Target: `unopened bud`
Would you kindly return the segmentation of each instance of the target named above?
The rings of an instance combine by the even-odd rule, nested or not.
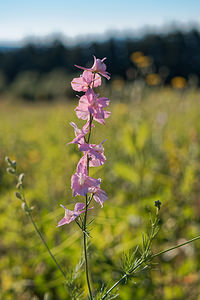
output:
[[[10,167],[6,169],[8,173],[13,174],[15,174],[15,170],[12,168]]]
[[[12,164],[12,162],[9,157],[8,158],[6,155],[5,160],[8,164],[10,167]]]
[[[157,209],[160,210],[161,204],[162,203],[158,200],[156,201],[155,202],[155,207],[159,208]]]
[[[22,185],[21,181],[20,183],[19,181],[16,186],[17,190],[18,188],[19,190]]]
[[[19,183],[23,183],[24,177],[24,173],[22,173],[20,174],[18,179]]]
[[[23,200],[23,196],[18,192],[15,192],[15,195],[18,199]]]

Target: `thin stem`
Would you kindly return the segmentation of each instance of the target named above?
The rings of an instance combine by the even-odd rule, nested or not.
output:
[[[90,297],[91,300],[93,299],[92,292],[90,284],[89,271],[88,259],[87,254],[87,235],[86,231],[87,223],[87,217],[88,207],[90,203],[92,198],[88,200],[88,194],[86,194],[85,207],[85,211],[83,227],[82,232],[83,232],[84,242],[84,248],[85,266],[86,279],[87,281],[88,289]],[[93,118],[91,113],[90,112],[89,124],[89,128],[88,139],[84,138],[86,143],[89,144],[91,135],[92,124]],[[89,157],[87,154],[87,174],[89,177]],[[93,82],[93,87],[94,85],[95,73],[94,75]]]
[[[65,273],[59,264],[49,248],[45,240],[37,226],[32,217],[32,215],[26,200],[23,187],[21,185],[20,187],[20,191],[21,189],[23,199],[22,200],[25,205],[25,210],[30,220],[42,242],[46,248],[49,254],[60,271],[66,280],[67,278]]]
[[[66,281],[66,278],[67,280],[66,275],[59,264],[54,256],[50,250],[46,242],[38,228],[32,217],[31,213],[29,211],[28,215],[37,233],[42,241],[48,252],[51,257],[62,274],[64,277]],[[25,203],[26,205],[26,202]]]
[[[86,209],[84,219],[83,236],[84,234],[84,252],[85,262],[85,266],[86,278],[89,292],[90,296],[90,298],[91,300],[93,299],[90,283],[89,274],[89,270],[87,254],[87,241],[86,230],[87,218],[88,198],[86,194]]]
[[[127,274],[125,274],[121,277],[122,278],[118,280],[105,294],[102,298],[102,300],[106,298],[114,288],[118,286],[124,279],[125,281],[125,279],[127,276]]]
[[[163,254],[173,250],[176,249],[200,239],[200,236],[198,236],[194,238],[176,246],[169,248],[163,251],[157,253],[140,261],[131,271],[131,273],[132,273],[145,262],[153,260],[154,258],[159,256]],[[132,274],[128,273],[126,274],[125,274],[109,289],[102,298],[102,300],[106,299],[106,298],[114,288],[115,288],[121,283],[130,275]]]
[[[102,300],[106,298],[114,288],[118,286],[119,284],[125,280],[125,278],[126,278],[131,274],[129,273],[124,274],[112,287],[111,287],[105,294],[102,298]],[[144,259],[134,267],[131,271],[131,273],[134,272],[138,267],[144,263],[145,259]]]
[[[194,238],[183,243],[178,245],[165,250],[155,254],[150,258],[152,259],[165,253],[173,250],[188,244],[193,242],[199,239],[200,239],[200,236],[198,236]]]
[[[92,124],[93,118],[90,112],[89,128],[89,130],[87,143],[89,144],[91,133]]]
[[[87,224],[87,217],[88,207],[91,201],[88,201],[88,194],[86,194],[85,205],[85,212],[84,219],[83,230],[83,234],[84,240],[83,238],[84,246],[84,251],[85,263],[85,267],[86,279],[89,293],[90,297],[90,300],[92,300],[93,299],[91,287],[90,282],[89,273],[89,269],[87,253],[87,236],[86,232]],[[93,119],[91,113],[90,115],[89,126],[89,130],[87,142],[89,144],[91,134],[92,124]],[[87,172],[89,176],[89,158],[87,154]]]

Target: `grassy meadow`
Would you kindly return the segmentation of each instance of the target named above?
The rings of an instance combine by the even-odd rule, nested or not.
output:
[[[98,143],[107,138],[104,145],[107,161],[105,165],[91,170],[91,176],[102,178],[102,187],[107,193],[109,197],[102,210],[97,204],[89,214],[90,218],[94,218],[94,224],[91,232],[90,257],[90,267],[93,274],[92,279],[94,288],[99,289],[104,282],[109,286],[121,276],[120,265],[123,253],[141,243],[141,237],[149,222],[149,213],[155,211],[154,202],[159,199],[162,203],[160,214],[161,228],[157,238],[152,247],[157,252],[199,235],[200,228],[200,95],[198,90],[186,89],[181,91],[170,88],[146,88],[139,93],[129,85],[120,87],[119,83],[105,91],[104,96],[109,96],[111,100],[110,109],[112,113],[105,126],[96,123],[91,138],[91,143]],[[65,145],[74,138],[74,131],[68,123],[72,121],[81,126],[85,123],[77,119],[74,111],[77,101],[75,96],[73,100],[49,104],[41,103],[34,104],[0,99],[0,257],[0,299],[5,300],[54,299],[58,300],[71,299],[63,284],[63,279],[41,243],[21,206],[21,202],[14,196],[15,188],[14,178],[6,172],[5,156],[16,159],[18,170],[25,173],[25,189],[28,203],[34,207],[33,216],[53,253],[64,269],[68,273],[75,268],[82,254],[81,232],[75,222],[60,228],[56,227],[64,212],[59,204],[72,208],[77,200],[82,201],[81,196],[73,199],[70,184],[70,180],[81,155],[75,145]],[[181,299],[200,300],[200,242],[199,241],[156,258],[154,267],[135,278],[136,285],[131,281],[120,289],[119,299],[128,300],[175,300]],[[82,267],[79,281],[86,289],[84,269]]]

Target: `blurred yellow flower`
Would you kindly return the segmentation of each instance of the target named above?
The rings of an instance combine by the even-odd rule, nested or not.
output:
[[[146,56],[143,56],[139,58],[138,59],[136,62],[136,64],[139,66],[137,67],[144,68],[145,68],[151,65],[152,63],[152,59],[150,57]]]
[[[160,74],[152,73],[150,75],[149,73],[146,77],[146,81],[148,85],[155,86],[160,84],[161,83],[161,79],[159,75]]]
[[[184,88],[187,84],[187,82],[185,78],[180,76],[178,76],[174,77],[171,81],[171,85],[175,88],[180,89]]]
[[[139,58],[144,56],[143,52],[137,51],[132,53],[130,58],[132,62],[134,62],[135,63]]]
[[[146,56],[144,56],[144,54],[142,52],[138,51],[133,53],[132,52],[131,58],[130,56],[132,62],[136,64],[137,66],[141,68],[145,68],[151,65],[152,63],[152,59],[150,57]]]

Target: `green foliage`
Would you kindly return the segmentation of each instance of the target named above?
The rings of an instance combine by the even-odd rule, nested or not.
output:
[[[156,200],[160,199],[162,206],[160,211],[161,229],[151,247],[153,254],[199,234],[200,223],[199,202],[200,146],[199,103],[199,94],[188,90],[183,95],[167,89],[148,91],[140,102],[118,103],[113,99],[112,110],[112,118],[108,119],[106,132],[100,124],[95,124],[95,130],[90,141],[99,143],[106,138],[105,149],[107,160],[105,166],[91,170],[91,176],[103,177],[102,188],[110,195],[102,210],[96,203],[94,209],[88,213],[90,221],[95,217],[94,224],[90,229],[91,242],[89,253],[90,268],[93,274],[94,289],[99,290],[103,285],[101,297],[123,273],[120,264],[123,253],[136,248],[148,223],[148,215]],[[19,186],[23,182],[29,207],[34,207],[32,214],[53,253],[64,269],[71,277],[68,284],[74,286],[75,292],[83,291],[83,297],[86,297],[85,279],[83,270],[80,266],[78,282],[71,270],[75,270],[82,253],[82,246],[80,240],[81,233],[76,223],[57,229],[57,222],[64,216],[59,204],[74,207],[74,202],[81,198],[73,199],[70,187],[70,179],[76,167],[80,154],[75,147],[65,145],[72,139],[74,134],[69,122],[74,120],[74,105],[67,104],[37,105],[7,104],[2,101],[0,109],[0,207],[1,214],[0,223],[1,242],[0,247],[0,298],[7,300],[14,299],[43,299],[45,294],[52,299],[71,299],[68,289],[64,286],[62,277],[40,242],[21,207],[21,199],[14,196],[16,180],[6,172],[7,164],[4,159],[7,154],[12,163],[9,167],[13,171],[16,165],[12,161],[17,161],[17,168],[20,174],[25,173],[25,179],[21,176],[18,181]],[[155,270],[146,270],[144,277],[142,272],[133,278],[137,285],[131,282],[129,286],[124,285],[116,294],[120,294],[119,299],[149,300],[174,299],[187,299],[196,300],[200,292],[199,288],[200,250],[199,241],[156,258]],[[125,273],[134,261],[132,254],[126,257],[124,269]],[[144,238],[144,249],[148,248],[148,239]],[[132,88],[129,84],[126,93],[131,95]],[[83,124],[80,120],[78,126]],[[138,250],[136,259],[140,254]]]
[[[44,100],[49,101],[61,98],[61,99],[66,97],[66,95],[71,95],[70,84],[66,84],[68,75],[66,71],[61,69],[56,69],[46,74],[42,75],[38,73],[33,71],[29,71],[21,72],[16,78],[10,87],[9,92],[15,96],[15,97],[20,98],[31,101],[39,101]],[[70,77],[68,81],[70,83]]]

